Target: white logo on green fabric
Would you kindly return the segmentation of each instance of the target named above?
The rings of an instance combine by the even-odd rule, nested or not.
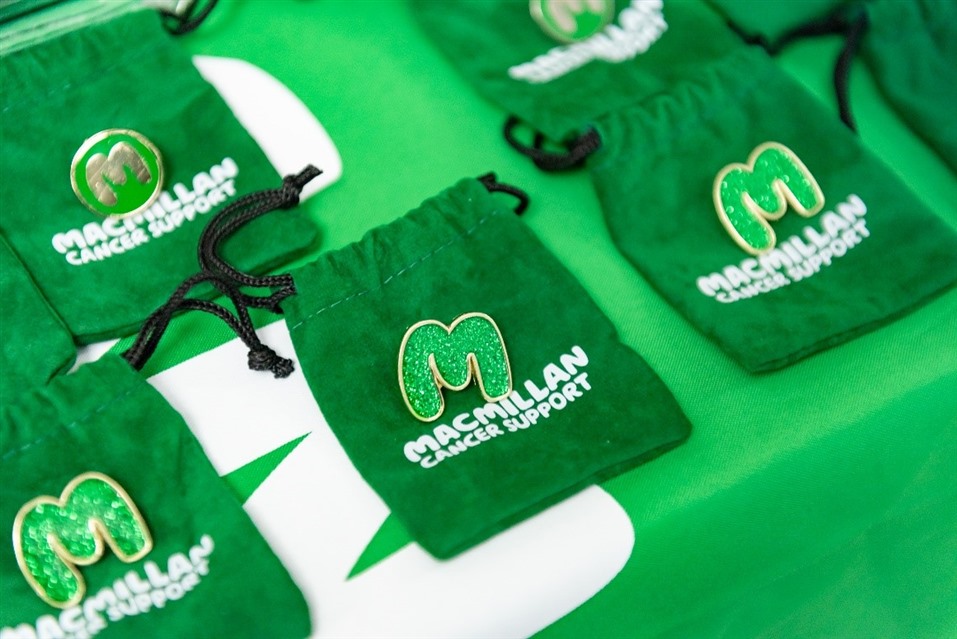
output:
[[[527,62],[510,67],[507,72],[510,78],[534,84],[545,83],[560,77],[597,59],[609,63],[617,63],[632,59],[648,50],[664,34],[668,27],[664,18],[662,0],[631,0],[630,4],[619,13],[616,24],[607,22],[592,33],[580,39],[555,47]],[[575,33],[585,33],[588,20],[581,13],[573,28]],[[543,19],[537,19],[543,29],[547,29]],[[564,16],[568,13],[554,13],[552,17],[560,15]],[[561,24],[571,24],[563,18]],[[534,6],[539,3],[532,2],[534,16]]]
[[[162,188],[163,174],[162,158],[156,146],[140,133],[126,129],[109,129],[98,133],[84,141],[74,156],[71,167],[71,182],[74,192],[81,203],[93,212],[106,216],[122,216],[131,215],[145,210],[158,198]]]
[[[825,211],[818,216],[819,224],[805,226],[797,233],[777,242],[772,249],[697,278],[696,285],[701,293],[721,303],[731,303],[756,297],[817,275],[865,241],[871,234],[866,222],[867,206],[857,194],[851,194],[832,211]]]
[[[824,196],[815,178],[793,151],[779,142],[764,142],[752,151],[746,164],[732,163],[721,169],[716,176],[713,185],[713,202],[720,221],[736,244],[751,255],[761,255],[773,249],[776,243],[775,233],[769,222],[780,219],[789,207],[803,217],[812,217],[824,207]]]
[[[530,12],[532,16],[546,34],[561,42],[569,43],[583,40],[596,34],[609,24],[614,15],[614,0],[530,0]]]
[[[174,232],[229,201],[237,194],[236,179],[240,170],[233,158],[225,157],[220,163],[195,174],[190,181],[174,183],[170,190],[161,192],[157,201],[143,211],[123,216],[109,216],[102,220],[88,222],[81,227],[69,229],[56,233],[51,239],[51,245],[70,265],[79,266],[101,262],[133,251],[143,245]]]
[[[213,537],[204,533],[195,545],[170,554],[165,560],[147,560],[137,567],[103,580],[108,585],[88,594],[80,601],[56,614],[45,614],[32,621],[0,628],[0,639],[29,639],[53,637],[67,639],[88,639],[97,635],[112,624],[168,607],[193,592],[210,573],[209,562],[215,547]]]
[[[577,345],[558,357],[558,363],[549,363],[543,368],[541,381],[528,379],[523,382],[525,396],[517,389],[511,390],[505,398],[479,406],[469,412],[459,414],[434,428],[430,432],[404,444],[403,454],[407,460],[427,469],[498,437],[532,428],[556,415],[592,389],[587,372],[582,371],[590,362],[584,349]]]

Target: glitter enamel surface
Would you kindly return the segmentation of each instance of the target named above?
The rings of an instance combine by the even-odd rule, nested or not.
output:
[[[498,328],[488,316],[478,313],[470,313],[457,318],[450,327],[432,320],[421,322],[410,328],[406,334],[399,355],[399,382],[405,401],[413,415],[425,422],[435,419],[445,410],[441,387],[459,390],[467,386],[474,374],[486,399],[492,401],[504,398],[511,392],[511,374],[506,350]]]
[[[152,544],[147,528],[135,506],[123,489],[107,477],[96,473],[87,473],[70,482],[59,501],[51,497],[38,497],[21,508],[16,521],[14,544],[20,567],[31,586],[47,602],[59,607],[73,605],[81,598],[85,588],[82,580],[74,565],[92,563],[100,557],[108,544],[123,561],[131,561],[147,553]]]
[[[789,202],[800,215],[813,215],[823,206],[823,195],[813,177],[800,160],[786,147],[777,143],[765,143],[753,151],[749,165],[733,164],[726,167],[716,177],[715,204],[722,221],[736,242],[747,251],[755,254],[766,252],[775,246],[775,236],[765,219],[776,219],[783,215]]]

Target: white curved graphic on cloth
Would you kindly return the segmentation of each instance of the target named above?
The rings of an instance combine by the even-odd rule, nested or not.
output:
[[[302,199],[306,199],[338,180],[342,173],[342,160],[332,140],[318,120],[296,95],[270,74],[248,62],[239,59],[205,56],[193,56],[193,64],[205,80],[214,86],[238,120],[260,146],[266,156],[281,175],[297,173],[307,164],[313,164],[324,172],[303,189]]]
[[[246,347],[237,339],[149,379],[185,418],[220,474],[225,474],[302,435],[310,433],[249,498],[245,508],[305,594],[313,619],[314,637],[525,637],[549,625],[591,598],[618,574],[631,554],[635,535],[628,516],[613,498],[597,486],[585,490],[451,560],[438,562],[413,543],[348,580],[349,572],[388,514],[386,506],[358,474],[326,423],[299,369],[285,381],[245,369]],[[259,331],[265,342],[285,357],[294,353],[285,322],[279,321]],[[227,378],[229,383],[209,384]]]

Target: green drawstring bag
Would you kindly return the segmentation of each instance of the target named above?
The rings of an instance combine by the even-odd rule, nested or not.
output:
[[[907,3],[894,0],[873,0],[862,4],[868,15],[868,31],[862,42],[862,55],[871,69],[882,93],[917,134],[940,155],[952,170],[957,174],[957,124],[953,114],[957,101],[957,3],[933,0],[915,0]]]
[[[76,355],[76,347],[69,331],[48,303],[5,239],[0,235],[0,299],[5,300],[0,309],[0,341],[3,345],[0,356],[0,405],[5,405],[8,398],[22,390],[47,381],[53,374],[61,372],[72,364]]]
[[[311,631],[304,598],[228,488],[219,478],[183,419],[125,360],[109,355],[41,388],[27,391],[4,405],[0,414],[0,521],[0,634],[4,637],[247,637],[306,637]]]
[[[723,45],[733,35],[713,16],[681,29],[668,16],[707,9],[696,3],[672,3],[662,9],[669,29],[643,56],[619,62],[618,76],[672,77],[674,82],[658,91],[635,94],[630,105],[618,100],[618,87],[602,85],[609,61],[590,61],[561,79],[582,89],[567,102],[559,93],[541,94],[542,106],[518,114],[554,140],[578,133],[562,157],[544,150],[539,142],[523,150],[543,169],[563,169],[587,160],[612,237],[619,249],[672,305],[744,367],[755,372],[777,369],[875,328],[939,294],[957,280],[957,238],[811,96],[784,75],[757,49]],[[524,54],[516,33],[503,40],[498,16],[467,3],[440,10],[424,1],[415,5],[423,25],[456,64],[483,92],[512,110],[530,95],[529,83],[516,81],[506,61]],[[532,34],[536,21],[515,10],[514,20]],[[688,53],[701,46],[717,47],[711,57],[696,58]],[[565,113],[570,119],[557,128],[551,113]],[[628,9],[652,7],[661,3],[633,2]],[[653,65],[652,53],[659,46],[661,59]],[[629,23],[621,11],[617,23]]]
[[[530,124],[550,139],[561,141],[586,129],[583,125],[604,114],[625,107],[647,96],[670,90],[676,82],[710,60],[720,59],[740,44],[737,37],[726,29],[720,18],[704,2],[663,2],[659,0],[583,0],[578,3],[543,0],[531,3],[524,0],[492,0],[480,2],[460,0],[438,3],[427,0],[413,0],[415,15],[425,31],[484,96]],[[545,26],[549,22],[580,27],[574,34],[567,28],[564,34]]]
[[[487,189],[519,191],[486,181],[464,180],[398,220],[368,233],[360,242],[323,256],[290,274],[296,293],[280,301],[300,365],[324,416],[358,470],[424,550],[447,559],[591,484],[650,460],[684,441],[691,427],[669,391],[644,361],[619,341],[613,327],[580,286],[509,209],[496,201]]]
[[[749,371],[771,371],[876,328],[943,292],[957,281],[957,235],[925,207],[838,122],[818,102],[777,69],[759,50],[746,50],[723,63],[710,66],[669,93],[610,116],[597,124],[605,146],[588,161],[613,239],[622,252],[677,309]]]
[[[166,294],[195,269],[195,249],[199,235],[211,215],[243,194],[261,189],[279,179],[273,167],[212,86],[202,79],[188,57],[162,29],[159,16],[152,11],[138,10],[27,45],[21,38],[0,57],[4,89],[0,101],[0,128],[4,151],[0,158],[4,186],[0,190],[0,229],[41,293],[79,344],[129,334],[163,300]],[[293,212],[247,229],[224,250],[238,262],[253,270],[274,268],[314,243],[318,231],[308,219]],[[15,28],[15,24],[0,29],[0,42]]]

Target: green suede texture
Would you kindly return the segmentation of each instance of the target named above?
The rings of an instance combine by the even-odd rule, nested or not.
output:
[[[109,355],[41,388],[27,391],[3,406],[0,416],[1,535],[8,541],[0,547],[0,628],[39,625],[38,636],[68,636],[50,629],[54,623],[74,636],[121,637],[307,637],[311,628],[304,598],[225,483],[217,475],[188,426],[160,395],[122,359]],[[141,559],[125,564],[110,549],[95,563],[78,567],[86,585],[86,595],[76,607],[62,611],[40,600],[21,573],[10,542],[17,511],[31,500],[44,495],[59,499],[68,482],[91,470],[109,476],[125,490],[142,515],[153,539],[153,549]],[[118,611],[129,610],[130,601],[100,597],[105,604],[97,610],[92,599],[118,582],[141,585],[150,575],[149,562],[168,577],[167,560],[178,552],[189,557],[198,580],[178,598],[158,599],[155,580],[149,591],[136,596],[143,605],[139,613],[116,619]],[[212,540],[212,553],[207,539],[203,561],[192,551],[206,535]],[[97,632],[79,632],[97,624],[106,626]],[[177,595],[166,586],[158,589]]]
[[[531,82],[510,76],[510,69],[541,56],[568,57],[573,47],[562,45],[545,34],[531,16],[528,2],[520,0],[433,2],[429,0],[413,0],[412,7],[425,32],[479,92],[554,140],[579,132],[597,117],[630,104],[642,98],[668,90],[673,83],[708,61],[721,57],[736,47],[737,39],[712,10],[701,2],[668,2],[663,6],[654,0],[617,1],[616,17],[603,33],[591,38],[590,43],[600,42],[611,58],[621,55],[621,60],[595,59],[546,82]],[[633,56],[621,54],[630,44],[614,45],[607,34],[614,27],[621,33],[621,24],[633,22],[634,40],[642,45]],[[589,41],[574,47],[589,46]]]
[[[476,180],[464,180],[393,223],[371,231],[359,242],[323,256],[293,273],[298,293],[282,303],[300,365],[324,416],[358,470],[425,551],[443,559],[453,555],[542,510],[586,486],[644,463],[685,440],[691,427],[669,391],[641,357],[620,342],[614,328],[578,283],[511,211],[512,198],[494,197]],[[405,457],[405,444],[453,424],[462,431],[451,443],[469,434],[459,425],[477,424],[471,411],[486,404],[474,382],[463,391],[444,390],[445,412],[432,424],[417,420],[406,407],[397,380],[399,349],[408,327],[429,318],[448,325],[460,314],[481,311],[496,321],[508,353],[515,391],[531,402],[526,379],[544,391],[547,368],[580,346],[588,360],[544,399],[533,402],[540,413],[542,403],[557,402],[569,383],[578,388],[535,424],[512,428],[507,415],[493,415],[490,421],[502,433],[427,468]]]
[[[76,355],[76,347],[69,331],[39,291],[29,274],[4,238],[0,235],[0,299],[4,300],[0,314],[0,343],[4,344],[0,352],[0,405],[6,404],[7,400],[25,388],[30,388],[47,382],[51,376],[72,365]]]
[[[861,43],[861,57],[871,69],[880,90],[908,124],[957,173],[957,125],[952,114],[957,102],[957,3],[939,0],[857,0],[805,0],[801,2],[754,0],[708,0],[738,29],[749,36],[761,36],[770,44],[789,31],[839,10],[852,17],[858,12],[867,13],[867,22]]]
[[[865,4],[869,20],[868,31],[862,43],[862,56],[871,68],[880,90],[918,136],[936,151],[957,175],[957,119],[953,116],[957,103],[957,3],[938,0],[914,0],[907,2],[892,0],[874,0]]]
[[[957,236],[939,217],[922,205],[888,169],[861,146],[856,136],[832,118],[818,102],[777,69],[761,51],[749,49],[723,63],[706,68],[668,94],[605,118],[598,126],[605,146],[588,161],[611,235],[622,253],[679,312],[749,371],[775,370],[880,326],[937,296],[957,281]],[[745,163],[755,147],[773,140],[791,149],[816,179],[826,199],[821,213],[805,218],[790,210],[772,224],[780,248],[794,236],[817,257],[795,251],[794,241],[788,254],[800,258],[774,270],[785,276],[786,284],[744,299],[733,300],[698,289],[699,278],[718,274],[731,279],[727,266],[754,272],[753,258],[735,244],[716,214],[711,194],[717,173],[729,163]],[[866,214],[857,218],[865,232],[835,213],[856,198],[865,204]],[[831,239],[815,249],[814,235]],[[759,275],[745,285],[766,279]],[[804,270],[798,277],[791,267]]]
[[[139,11],[83,28],[6,55],[0,59],[4,89],[0,102],[0,134],[3,144],[0,167],[6,187],[0,193],[0,228],[47,300],[80,344],[128,334],[169,295],[178,283],[198,268],[195,256],[198,238],[207,220],[227,203],[246,193],[273,187],[279,178],[269,161],[210,84],[199,75],[185,51],[164,31],[154,11]],[[239,169],[232,181],[234,195],[204,212],[183,200],[180,209],[154,221],[146,219],[136,223],[143,242],[125,248],[102,227],[105,218],[86,209],[71,190],[70,161],[85,139],[105,129],[134,129],[153,142],[162,154],[165,166],[164,188],[176,200],[175,184],[192,192],[194,177],[231,158]],[[315,244],[317,228],[294,211],[264,223],[253,223],[224,250],[238,265],[255,270],[274,267]],[[100,246],[113,241],[113,256],[76,265],[67,260],[82,260],[79,242]],[[55,239],[73,230],[67,246]],[[110,227],[123,235],[122,220]]]

